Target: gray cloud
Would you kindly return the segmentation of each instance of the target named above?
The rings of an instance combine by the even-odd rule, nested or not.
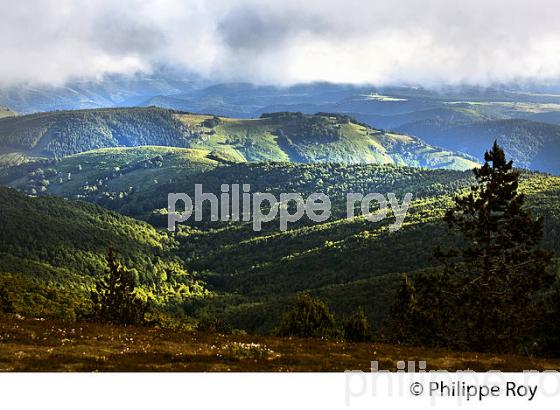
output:
[[[159,48],[165,44],[165,37],[163,32],[157,27],[149,26],[137,21],[129,21],[127,16],[104,15],[97,18],[93,25],[96,29],[94,34],[91,40],[93,45],[110,54],[119,55],[131,53],[144,56],[147,58],[156,53]]]
[[[218,32],[221,39],[227,47],[233,50],[252,50],[256,52],[263,52],[285,46],[301,33],[305,32],[317,35],[328,34],[329,27],[323,16],[309,13],[304,10],[293,9],[277,10],[266,10],[244,5],[234,9],[218,22]]]
[[[61,84],[73,78],[99,78],[106,74],[148,71],[156,64],[170,63],[195,73],[218,81],[239,80],[276,84],[315,81],[386,84],[391,83],[413,83],[427,85],[467,83],[474,84],[515,81],[557,81],[560,76],[560,30],[557,20],[560,4],[555,0],[472,0],[466,3],[443,0],[394,0],[390,2],[370,0],[143,0],[28,0],[24,2],[0,0],[0,35],[2,39],[0,73],[0,85],[27,83]]]

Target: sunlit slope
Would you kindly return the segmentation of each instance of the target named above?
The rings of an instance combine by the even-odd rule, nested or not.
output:
[[[276,220],[266,232],[256,233],[237,227],[230,227],[215,231],[189,231],[182,242],[183,257],[196,269],[214,272],[205,279],[225,293],[222,301],[209,301],[210,307],[225,314],[230,320],[257,332],[268,332],[275,326],[292,295],[305,291],[320,296],[341,314],[350,314],[361,305],[376,328],[387,319],[401,273],[437,269],[438,263],[433,257],[433,250],[437,245],[454,243],[454,237],[450,236],[442,219],[444,212],[453,204],[453,186],[468,186],[472,180],[459,178],[439,186],[440,192],[448,189],[449,193],[425,192],[412,203],[401,230],[391,233],[387,226],[392,220],[373,223],[361,217],[350,220],[342,218],[316,225],[296,225],[286,232],[278,232]],[[520,188],[527,196],[527,205],[535,215],[543,216],[545,221],[544,246],[558,253],[560,249],[560,178],[536,174],[525,174]],[[417,192],[414,187],[402,185],[402,188]]]
[[[10,109],[9,108],[0,106],[0,118],[11,117],[15,116],[16,114],[15,112]]]
[[[432,258],[433,246],[451,241],[441,217],[456,195],[474,182],[470,171],[435,170],[387,165],[352,165],[321,163],[306,164],[286,163],[234,163],[217,159],[207,150],[152,147],[99,150],[67,157],[50,165],[60,174],[74,168],[70,181],[61,181],[47,166],[42,169],[46,190],[37,194],[53,193],[94,202],[126,214],[145,219],[161,227],[166,226],[167,193],[184,191],[192,196],[195,183],[202,184],[205,192],[219,193],[221,184],[249,183],[253,192],[270,192],[277,196],[283,192],[299,192],[305,197],[314,192],[324,192],[333,200],[332,217],[324,223],[312,224],[307,218],[289,225],[289,231],[280,232],[278,219],[265,224],[260,232],[253,231],[251,223],[197,223],[193,221],[179,225],[173,237],[171,254],[186,265],[187,272],[196,272],[215,297],[199,301],[203,307],[222,315],[241,328],[261,332],[270,331],[293,295],[304,290],[325,298],[338,313],[347,314],[362,305],[375,325],[380,324],[386,317],[400,273],[437,268],[437,262]],[[1,260],[8,269],[40,276],[60,277],[62,269],[70,275],[83,272],[81,266],[103,266],[103,248],[116,243],[119,253],[127,255],[125,260],[148,280],[162,271],[149,265],[158,260],[154,255],[165,256],[165,235],[146,225],[91,205],[52,198],[28,198],[13,192],[4,201],[3,226],[9,227],[21,220],[24,224],[22,230],[5,229],[2,239],[10,258]],[[521,187],[533,212],[545,217],[545,246],[558,252],[560,248],[560,177],[523,172]],[[393,192],[400,201],[410,191],[414,198],[401,230],[391,233],[388,228],[393,218],[377,223],[368,222],[362,216],[347,221],[345,195],[349,192]],[[30,179],[37,180],[37,169],[31,168],[19,178],[20,189],[28,191]],[[146,247],[126,238],[130,234],[134,238],[152,244]],[[89,215],[93,210],[101,216],[101,221]],[[159,234],[162,239],[161,254],[158,250]],[[39,212],[40,207],[52,211]]]
[[[327,114],[305,115],[298,113],[286,113],[264,114],[261,118],[248,120],[188,114],[153,107],[144,108],[106,109],[52,112],[0,119],[0,152],[20,155],[26,158],[59,158],[99,148],[149,146],[164,146],[184,148],[200,148],[215,152],[218,156],[231,161],[263,161],[370,163],[393,164],[434,168],[467,169],[477,165],[468,156],[447,151],[430,145],[415,137],[377,130],[343,115]]]
[[[207,148],[252,161],[330,162],[392,164],[435,168],[468,169],[478,165],[467,157],[431,146],[416,138],[401,134],[391,133],[369,127],[343,115],[326,114],[306,115],[297,113],[264,114],[260,119],[234,119],[195,115],[177,115],[181,122],[186,125],[195,137],[190,140],[190,146]]]
[[[148,190],[161,183],[169,183],[187,175],[200,173],[212,169],[220,164],[207,150],[166,147],[143,146],[126,148],[103,148],[69,156],[57,161],[44,161],[4,170],[1,182],[33,195],[50,194],[77,199],[86,199],[97,195],[101,197],[123,199],[133,192]]]
[[[171,266],[170,260],[162,256],[169,242],[167,236],[146,223],[111,212],[101,207],[83,202],[75,202],[53,197],[32,198],[9,188],[0,187],[0,268],[0,272],[20,273],[42,280],[51,280],[61,283],[71,284],[77,278],[100,275],[105,269],[105,256],[111,247],[133,268],[140,271],[140,281],[151,281],[156,265],[162,268]],[[155,256],[161,256],[157,261]]]

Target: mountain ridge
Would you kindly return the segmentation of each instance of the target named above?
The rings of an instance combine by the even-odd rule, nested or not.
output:
[[[387,163],[434,168],[468,169],[475,167],[477,163],[464,154],[450,152],[428,144],[417,138],[406,135],[378,130],[344,115],[324,113],[309,115],[298,113],[282,113],[264,114],[258,119],[241,119],[186,113],[154,107],[135,107],[43,113],[0,119],[0,153],[31,157],[60,158],[65,156],[100,148],[150,145],[186,148],[201,148],[213,150],[219,154],[245,161],[337,162],[352,163]]]

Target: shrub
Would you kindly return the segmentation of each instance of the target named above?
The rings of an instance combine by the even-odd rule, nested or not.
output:
[[[227,358],[235,360],[265,360],[274,354],[274,351],[270,349],[265,345],[260,344],[256,343],[250,343],[234,342],[223,346]]]
[[[219,125],[220,125],[221,121],[219,117],[215,116],[214,116],[211,118],[206,119],[202,122],[202,126],[208,128],[213,128]]]
[[[353,313],[350,317],[343,322],[343,326],[344,336],[346,340],[354,342],[362,342],[368,339],[368,332],[369,324],[366,316],[363,309],[360,307],[357,311]]]
[[[208,333],[212,333],[231,334],[232,332],[231,326],[222,318],[210,317],[206,316],[201,318],[196,326],[196,330],[200,332]]]
[[[13,303],[9,294],[5,286],[1,286],[3,287],[0,287],[0,312],[7,313],[15,313],[15,311]]]
[[[312,337],[327,338],[332,337],[338,334],[334,317],[326,303],[319,299],[311,297],[309,294],[301,294],[296,297],[290,310],[284,316],[281,321],[278,332],[282,336]]]

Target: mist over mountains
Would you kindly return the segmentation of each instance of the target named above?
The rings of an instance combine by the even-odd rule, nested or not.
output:
[[[461,84],[487,86],[498,83],[555,82],[560,76],[560,61],[558,57],[558,4],[555,0],[513,1],[508,2],[477,0],[459,4],[443,0],[395,0],[390,4],[352,0],[295,1],[220,0],[203,2],[191,0],[156,0],[148,2],[133,0],[92,2],[84,0],[65,2],[62,8],[56,0],[31,0],[22,4],[10,2],[3,7],[0,17],[3,63],[0,67],[0,85],[66,85],[77,79],[99,79],[107,75],[130,75],[140,72],[153,72],[161,64],[176,66],[217,83],[246,82],[261,84],[288,85],[317,82],[388,85],[393,84],[415,84],[432,87]]]

